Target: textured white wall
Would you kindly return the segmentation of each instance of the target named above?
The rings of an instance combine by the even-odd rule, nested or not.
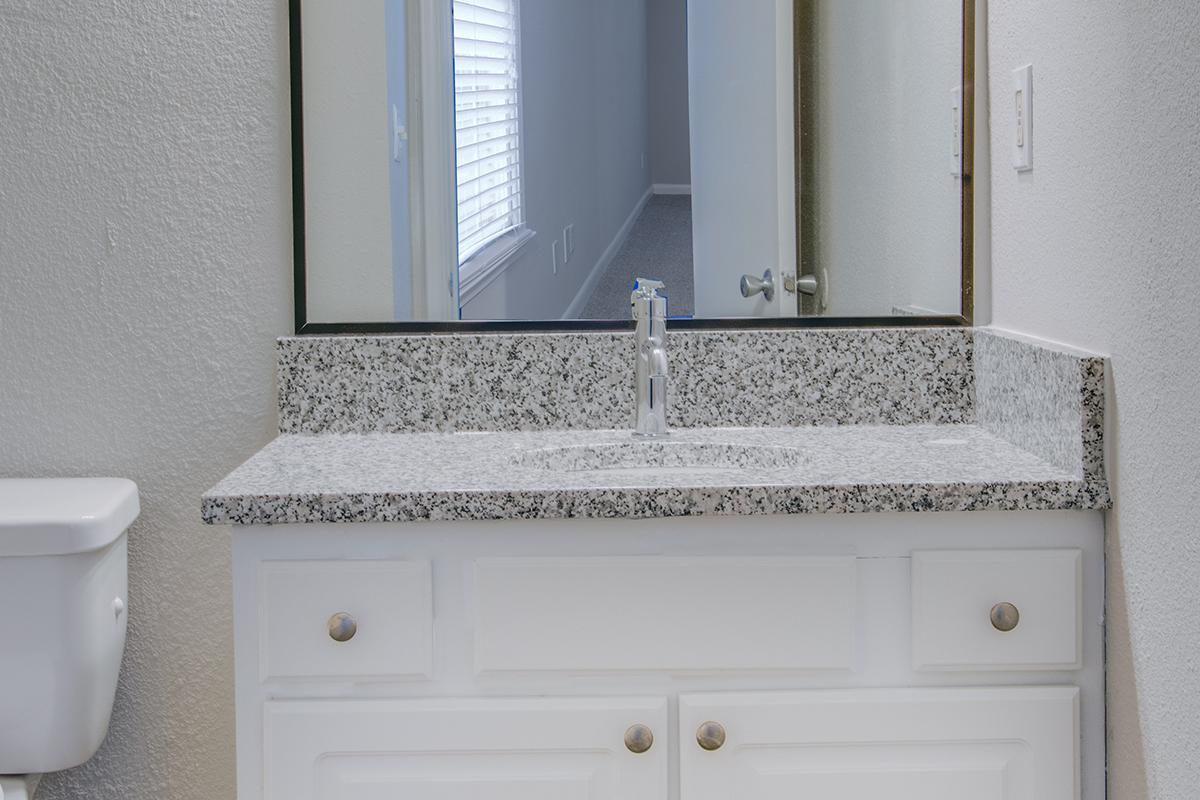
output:
[[[1200,785],[1200,629],[1196,621],[1200,600],[1200,225],[1200,20],[1195,0],[1066,0],[1007,0],[990,4],[990,38],[993,177],[993,324],[1112,354],[1110,416],[1114,418],[1110,472],[1116,491],[1116,507],[1109,517],[1110,798],[1194,798]],[[1011,167],[1009,134],[1012,129],[1010,70],[1026,63],[1034,64],[1034,172],[1019,176]]]
[[[200,525],[197,500],[202,491],[271,437],[274,426],[273,337],[290,329],[290,253],[286,3],[265,0],[79,3],[68,0],[5,0],[0,6],[0,286],[0,476],[114,474],[137,480],[142,492],[142,516],[130,534],[130,635],[112,728],[99,756],[82,768],[46,778],[41,800],[232,800],[234,791],[231,610],[227,533]]]

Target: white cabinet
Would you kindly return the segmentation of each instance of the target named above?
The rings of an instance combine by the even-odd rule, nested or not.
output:
[[[438,699],[407,700],[275,701],[265,704],[263,796],[269,800],[606,800],[661,800],[666,797],[668,781],[667,702],[662,698],[636,699],[600,698]],[[626,730],[639,724],[658,734],[648,750],[635,754],[625,744]]]
[[[790,800],[801,797],[865,800],[1068,800],[1078,797],[1078,690],[1073,687],[1025,687],[1017,688],[966,688],[841,690],[720,695],[683,695],[679,701],[681,800],[727,800],[743,797],[759,800]]]
[[[1100,514],[1066,513],[861,514],[821,516],[342,525],[288,525],[236,528],[233,545],[239,800],[790,800],[805,797],[845,800],[1104,800],[1103,533]],[[699,747],[697,727],[717,722],[727,737],[716,750]],[[1001,602],[1020,610],[1017,626],[999,631],[989,614]],[[625,743],[630,727],[654,737],[648,750],[636,752]]]

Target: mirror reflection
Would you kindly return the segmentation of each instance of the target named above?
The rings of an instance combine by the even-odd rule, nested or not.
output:
[[[961,283],[962,4],[958,0],[301,0],[303,160],[306,319],[310,322],[629,319],[633,281],[642,276],[665,283],[669,316],[701,318],[827,316],[960,315]]]

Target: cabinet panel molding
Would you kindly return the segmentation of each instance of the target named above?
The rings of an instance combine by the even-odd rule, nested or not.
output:
[[[660,800],[667,794],[669,736],[666,698],[542,698],[383,700],[278,701],[265,703],[263,798],[273,800],[451,800]],[[656,735],[648,751],[634,754],[624,745],[624,732],[634,724],[647,725]]]
[[[856,625],[856,564],[853,556],[770,557],[694,557],[634,556],[566,558],[543,557],[479,559],[475,565],[475,661],[477,673],[529,670],[582,672],[635,671],[681,672],[727,670],[849,670],[853,668]]]
[[[963,688],[836,690],[680,696],[679,719],[681,800],[724,800],[737,796],[771,800],[809,796],[857,800],[963,800],[1078,800],[1078,690],[1074,687],[1024,687],[1020,688]],[[721,724],[727,739],[718,750],[706,750],[698,744],[694,731],[710,720]]]

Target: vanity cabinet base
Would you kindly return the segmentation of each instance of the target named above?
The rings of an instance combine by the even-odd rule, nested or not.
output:
[[[1104,797],[1103,522],[1092,511],[452,523],[250,526],[233,531],[239,800],[459,800],[616,800],[772,800],[799,796],[939,800],[1100,800]]]

